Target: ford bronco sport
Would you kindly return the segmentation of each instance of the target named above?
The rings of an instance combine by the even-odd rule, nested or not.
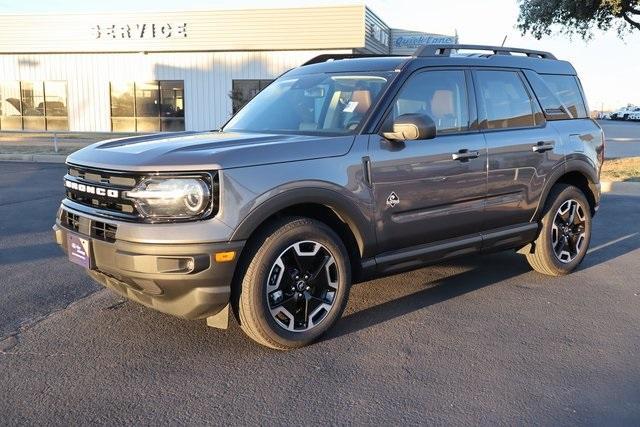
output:
[[[352,282],[415,268],[463,254],[516,249],[536,271],[553,276],[568,274],[582,262],[590,243],[592,220],[600,200],[599,174],[604,154],[604,135],[597,123],[589,119],[584,95],[574,67],[546,52],[486,46],[427,45],[410,57],[320,56],[278,78],[217,131],[146,135],[100,142],[69,155],[64,183],[66,191],[54,227],[56,242],[97,281],[121,295],[160,311],[189,319],[206,319],[210,326],[227,327],[230,307],[247,336],[264,345],[281,350],[303,346],[317,339],[341,317]]]

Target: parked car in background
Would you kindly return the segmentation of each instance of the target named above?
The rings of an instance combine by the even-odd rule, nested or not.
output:
[[[622,108],[610,114],[610,119],[615,120],[640,120],[640,107],[632,105],[627,106]]]

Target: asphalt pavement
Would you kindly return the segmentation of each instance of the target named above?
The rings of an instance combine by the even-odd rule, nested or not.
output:
[[[79,424],[240,424],[435,424],[638,425],[640,418],[640,193],[632,183],[604,196],[601,210],[595,218],[591,250],[577,273],[561,278],[548,278],[530,270],[523,258],[513,252],[471,257],[353,286],[346,314],[324,340],[301,350],[282,353],[263,348],[245,338],[235,323],[226,331],[207,328],[204,323],[177,319],[125,301],[88,280],[81,268],[69,263],[51,240],[50,230],[62,192],[63,165],[0,163],[0,411],[2,424],[74,425]]]

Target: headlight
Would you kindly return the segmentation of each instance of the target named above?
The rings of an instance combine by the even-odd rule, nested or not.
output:
[[[165,178],[157,177],[144,180],[132,190],[127,192],[125,197],[134,201],[139,212],[151,219],[165,220],[172,219],[189,219],[203,216],[211,209],[211,188],[203,178],[196,178],[169,177]]]

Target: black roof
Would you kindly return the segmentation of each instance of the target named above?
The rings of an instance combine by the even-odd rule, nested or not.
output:
[[[369,56],[362,57],[340,58],[333,60],[328,60],[324,62],[318,62],[307,65],[306,64],[289,72],[288,75],[297,74],[305,74],[331,72],[335,73],[342,72],[386,71],[392,71],[399,68],[411,58],[410,56],[377,56],[373,57]]]
[[[291,71],[289,75],[316,73],[362,72],[369,71],[390,71],[407,68],[455,66],[484,67],[516,68],[530,69],[541,74],[562,74],[575,75],[576,71],[569,62],[556,59],[551,53],[547,52],[516,48],[468,45],[427,45],[417,49],[416,53],[412,56],[360,55],[354,54],[321,55],[312,59],[300,67]],[[492,52],[487,54],[474,53],[468,54],[454,53],[460,50],[476,50]]]

